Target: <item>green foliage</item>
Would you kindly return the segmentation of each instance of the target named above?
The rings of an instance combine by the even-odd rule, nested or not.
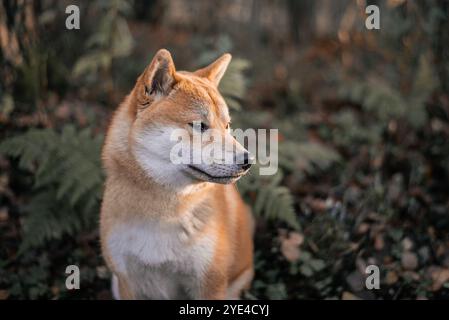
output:
[[[265,218],[269,220],[277,220],[285,222],[291,227],[296,229],[300,228],[294,208],[293,198],[288,188],[280,185],[282,180],[283,175],[280,171],[274,176],[262,176],[258,174],[258,166],[255,166],[250,174],[240,180],[238,184],[239,189],[246,198],[256,198],[252,201],[254,214],[257,216]]]
[[[234,57],[228,67],[221,81],[220,82],[219,89],[230,108],[236,110],[241,110],[242,108],[241,104],[245,96],[248,85],[248,80],[245,73],[251,66],[251,64],[248,60]],[[212,62],[224,53],[232,51],[232,43],[229,37],[221,35],[210,49],[206,50],[203,49],[201,54],[196,64],[200,67],[204,66]]]
[[[382,83],[355,82],[341,88],[339,94],[340,98],[345,99],[351,102],[359,104],[362,106],[363,110],[372,114],[378,119],[385,122],[393,118],[398,118],[404,114],[407,108],[406,103],[402,96],[396,91]]]
[[[381,141],[381,136],[384,126],[377,123],[361,123],[361,122],[357,114],[351,110],[342,110],[342,111],[334,115],[333,119],[335,127],[329,138],[333,139],[338,146],[349,147],[356,147],[361,144],[375,145]]]
[[[323,260],[314,258],[311,253],[307,251],[302,251],[298,262],[295,262],[290,265],[290,274],[296,275],[299,271],[303,276],[308,277],[312,277],[316,273],[321,271],[327,266]]]
[[[386,125],[390,119],[394,119],[399,120],[403,119],[414,128],[419,129],[423,127],[427,122],[426,101],[427,103],[431,95],[439,85],[435,71],[429,61],[428,55],[421,55],[419,59],[419,63],[416,69],[416,73],[411,90],[411,94],[402,93],[392,85],[380,80],[354,82],[349,84],[341,85],[338,97],[360,105],[366,113],[373,115],[377,120]]]
[[[420,128],[424,126],[428,119],[427,113],[425,108],[426,104],[434,91],[438,88],[439,85],[438,78],[428,56],[422,55],[420,58],[410,95],[407,100],[409,107],[407,111],[407,118],[413,127]]]
[[[94,33],[90,36],[86,42],[87,53],[79,58],[73,69],[73,75],[76,77],[85,76],[90,79],[95,79],[100,71],[110,70],[113,59],[128,56],[133,48],[133,39],[128,26],[125,16],[131,12],[131,7],[128,0],[115,0],[113,1],[96,1],[94,3],[103,13]]]
[[[85,129],[78,132],[73,126],[66,125],[60,134],[52,129],[31,129],[25,133],[5,140],[0,145],[0,153],[19,159],[19,167],[32,173],[34,182],[33,191],[28,202],[22,209],[25,215],[23,223],[23,239],[21,250],[42,245],[46,240],[59,239],[65,235],[73,235],[85,228],[90,230],[95,224],[101,193],[103,179],[99,157],[102,143],[102,136],[93,138],[89,129]]]
[[[15,107],[13,98],[12,97],[10,94],[3,94],[0,101],[0,116],[5,117],[3,118],[8,119],[10,114],[12,113]]]
[[[338,153],[325,145],[313,142],[303,142],[287,141],[279,145],[279,160],[280,166],[292,172],[295,177],[299,179],[304,178],[304,175],[313,175],[320,172],[323,172],[328,169],[334,164],[340,160],[340,157]]]
[[[256,296],[250,296],[250,298],[255,299],[260,298],[260,295],[263,295],[270,299],[276,300],[281,299],[286,299],[288,295],[286,286],[280,278],[281,276],[278,268],[270,268],[270,261],[263,257],[263,252],[256,250],[255,255],[255,267],[256,273],[262,273],[265,279],[256,278],[253,283],[252,287],[252,291],[258,295]]]
[[[267,286],[266,291],[266,295],[272,300],[284,300],[288,298],[286,287],[283,283],[274,283],[276,284],[271,284]]]
[[[241,110],[241,102],[245,96],[247,85],[247,80],[244,74],[245,71],[250,68],[250,64],[248,60],[243,59],[239,58],[234,58],[231,62],[227,70],[220,83],[219,88],[229,107],[236,110]]]

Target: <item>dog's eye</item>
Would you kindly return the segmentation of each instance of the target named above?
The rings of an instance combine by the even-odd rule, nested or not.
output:
[[[199,123],[198,122],[192,123],[194,122],[188,124],[190,125],[190,126],[195,129],[200,129],[201,132],[204,132],[210,128],[203,122]]]

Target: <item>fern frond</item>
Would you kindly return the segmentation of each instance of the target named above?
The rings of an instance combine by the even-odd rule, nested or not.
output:
[[[257,174],[257,166],[254,167],[251,173],[241,179],[238,183],[239,190],[242,194],[253,206],[253,213],[257,216],[265,218],[272,221],[282,221],[286,223],[291,227],[298,230],[300,227],[296,215],[293,198],[288,188],[280,185],[283,176],[281,172],[273,176],[261,176]]]
[[[294,172],[298,176],[302,176],[306,174],[312,175],[318,172],[326,170],[333,164],[340,160],[340,155],[334,150],[322,144],[311,142],[302,142],[300,143],[292,141],[286,141],[279,146],[279,162],[282,167]]]
[[[398,118],[404,115],[407,109],[407,102],[398,92],[383,84],[381,82],[374,84],[362,81],[362,82],[353,83],[344,87],[340,88],[339,93],[340,98],[356,103],[361,105],[364,110],[376,116],[378,119],[386,122],[392,118]]]
[[[23,250],[31,246],[38,246],[51,239],[58,239],[67,234],[74,234],[83,228],[90,229],[94,224],[99,206],[103,181],[100,158],[102,136],[93,137],[89,129],[78,131],[72,126],[65,126],[60,134],[52,129],[31,129],[25,133],[5,140],[0,145],[0,153],[19,159],[19,166],[23,169],[27,170],[34,174],[34,191],[27,205],[23,208],[24,218],[24,229],[23,242],[21,248]]]
[[[340,99],[341,98],[360,104],[364,110],[376,116],[376,118],[386,123],[391,119],[403,119],[409,123],[412,127],[419,129],[427,123],[428,117],[426,110],[426,104],[431,95],[439,86],[438,77],[427,55],[423,53],[420,57],[412,89],[410,95],[403,94],[398,90],[379,81],[373,82],[363,81],[346,85],[339,90]]]

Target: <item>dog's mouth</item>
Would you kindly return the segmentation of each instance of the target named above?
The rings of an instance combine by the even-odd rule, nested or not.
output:
[[[194,177],[195,178],[200,180],[218,183],[225,184],[236,182],[239,179],[249,171],[249,169],[243,170],[241,170],[232,175],[220,176],[213,175],[197,167],[192,165],[188,165],[188,173]]]

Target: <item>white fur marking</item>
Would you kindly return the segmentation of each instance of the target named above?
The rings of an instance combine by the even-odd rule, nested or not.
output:
[[[192,278],[192,284],[187,290],[195,295],[198,291],[197,287],[208,268],[213,256],[215,243],[215,239],[207,235],[194,239],[181,228],[179,224],[170,224],[147,220],[136,223],[122,225],[112,232],[107,242],[116,271],[125,274],[131,283],[131,287],[139,286],[140,290],[149,291],[141,293],[147,296],[157,295],[169,299],[176,284],[170,284],[169,281],[177,281],[176,275],[178,271]],[[152,276],[149,272],[139,271],[137,275],[134,271],[139,269],[138,265],[155,268],[156,272]],[[172,278],[166,274],[174,270]],[[149,284],[150,288],[145,288],[145,282]]]
[[[186,186],[191,184],[191,179],[184,174],[182,166],[180,165],[173,164],[170,159],[170,153],[176,142],[170,140],[172,132],[178,128],[172,127],[158,127],[160,128],[147,129],[141,133],[137,133],[135,137],[135,142],[134,153],[138,162],[147,173],[150,176],[156,180],[156,182],[173,187],[177,190],[182,189]]]
[[[233,281],[228,288],[227,293],[227,298],[230,299],[235,300],[239,299],[242,292],[245,288],[252,280],[254,275],[254,271],[253,268],[249,268],[240,274],[238,278]]]
[[[118,279],[116,275],[114,275],[112,276],[111,285],[111,289],[113,297],[116,300],[121,300],[120,295],[119,287],[119,283]]]

